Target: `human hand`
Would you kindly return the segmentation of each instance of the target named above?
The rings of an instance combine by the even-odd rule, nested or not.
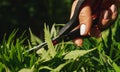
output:
[[[101,31],[102,31],[111,25],[112,22],[116,19],[117,15],[117,8],[114,2],[115,1],[107,0],[103,0],[104,1],[100,4],[100,9],[98,9],[99,5],[97,8],[95,9],[94,9],[99,2],[100,1],[102,0],[87,0],[86,1],[83,5],[81,10],[79,14],[79,18],[78,18],[80,23],[79,24],[74,30],[80,28],[80,35],[84,36],[89,35],[95,37],[100,37],[101,35]],[[76,38],[78,39],[74,39],[73,41],[77,46],[81,46],[83,42],[82,38]],[[72,18],[74,11],[76,5],[78,1],[79,0],[75,0],[72,6],[71,15]],[[97,24],[93,25],[93,20],[95,20],[97,16],[99,16],[99,20]],[[95,11],[97,9],[96,13]]]

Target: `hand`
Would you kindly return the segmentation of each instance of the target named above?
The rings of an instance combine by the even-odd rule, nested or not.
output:
[[[82,7],[82,8],[79,14],[79,23],[80,21],[79,25],[73,30],[80,28],[80,35],[87,36],[85,35],[89,35],[95,37],[100,37],[101,35],[101,31],[102,31],[111,25],[112,22],[116,19],[117,15],[117,8],[114,2],[114,0],[113,1],[109,0],[103,0],[102,4],[100,5],[100,9],[99,9],[100,11],[94,13],[94,7],[95,7],[94,5],[96,2],[96,0],[86,0],[86,1]],[[83,42],[84,41],[80,38],[76,38],[78,39],[74,39],[73,41],[77,46],[81,46]],[[72,6],[71,15],[72,18],[74,11],[76,5],[78,1],[79,0],[75,0]],[[91,24],[93,24],[93,20],[95,20],[98,12],[100,12],[99,20],[97,24],[93,25]],[[97,1],[101,1],[102,0],[97,0]]]

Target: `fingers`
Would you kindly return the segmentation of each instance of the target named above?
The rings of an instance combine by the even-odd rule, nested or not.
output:
[[[90,36],[95,37],[101,37],[101,31],[105,30],[106,29],[111,25],[112,25],[112,24],[115,20],[117,17],[117,8],[115,4],[111,4],[113,5],[109,5],[108,7],[102,8],[105,9],[101,11],[100,20],[98,24],[97,25],[93,25],[90,31]]]
[[[82,46],[83,42],[83,39],[81,38],[77,38],[72,41],[78,46]]]
[[[72,41],[78,46],[82,46],[83,42],[82,38],[77,38]],[[74,13],[75,8],[78,1],[79,0],[75,0],[73,3],[71,11],[71,15],[70,17],[71,19]],[[80,25],[79,25],[74,29],[73,30],[79,29],[77,28],[80,28]]]
[[[115,4],[112,4],[110,8],[111,12],[112,12],[111,19],[114,20],[116,19],[117,15],[117,8]]]
[[[91,1],[87,0],[85,0],[89,2],[86,2],[83,6],[83,7],[80,12],[79,14],[79,18],[78,18],[80,22],[79,21],[79,25],[73,30],[80,28],[80,35],[84,36],[86,35],[90,35],[96,37],[100,37],[101,35],[101,31],[99,30],[103,30],[110,26],[112,22],[116,19],[117,15],[117,9],[116,5],[111,2],[110,1],[109,5],[105,5],[107,4],[104,2],[103,2],[104,4],[102,5],[103,9],[100,13],[100,19],[99,23],[91,28],[92,24],[93,17],[92,14],[92,10],[94,9],[91,9],[92,3],[97,0],[93,0]],[[83,42],[84,41],[80,38],[76,38],[78,39],[74,39],[73,41],[77,46],[81,46]],[[75,0],[72,6],[71,13],[70,19],[72,16],[73,16],[76,5],[78,1],[79,0]],[[107,1],[106,1],[107,3],[109,2]]]
[[[90,29],[92,25],[92,16],[91,7],[88,5],[84,6],[81,10],[79,15],[80,27],[80,35],[85,35],[83,36],[87,35],[90,30]]]
[[[86,5],[85,3],[79,14],[79,18],[78,18],[79,20],[79,24],[74,30],[79,28],[80,30],[80,35],[85,36],[86,34],[87,36],[89,32],[92,25],[92,18],[91,5],[90,6],[91,3],[90,2],[93,2],[92,1],[88,2],[86,2]],[[83,42],[84,41],[80,38],[78,38],[72,41],[78,46],[81,46]],[[72,17],[77,3],[78,1],[79,0],[75,0],[72,6],[71,14],[70,19]]]
[[[103,10],[102,14],[101,15],[100,26],[99,26],[101,30],[103,30],[110,26],[113,21],[117,18],[117,8],[115,4],[113,4],[108,8],[110,9],[107,9]]]
[[[79,25],[73,30],[80,28],[80,34],[83,35],[87,35],[90,30],[92,23],[92,18],[91,5],[92,4],[94,0],[92,1],[86,2],[83,6],[83,7],[80,12],[79,15],[79,19],[78,17],[79,21]],[[79,0],[75,0],[72,6],[71,13],[70,19],[72,16],[73,16],[76,5],[78,1]],[[85,0],[87,1],[89,0]]]

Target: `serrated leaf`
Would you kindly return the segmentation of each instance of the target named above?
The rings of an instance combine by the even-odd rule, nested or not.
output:
[[[53,25],[51,29],[51,38],[53,36],[54,38],[57,34],[57,32],[55,28],[55,25]]]
[[[41,43],[43,42],[39,39],[41,38],[39,38],[35,35],[33,34],[30,28],[29,27],[30,37],[30,38],[32,45],[36,45],[36,43]]]
[[[72,51],[65,55],[64,59],[75,59],[73,60],[77,59],[77,58],[82,56],[96,49],[97,48],[92,48],[94,49],[86,50],[76,50]]]
[[[45,37],[45,42],[47,42],[48,48],[49,54],[50,52],[51,57],[54,57],[56,53],[55,49],[51,40],[50,33],[49,32],[49,28],[48,30],[46,26],[44,26],[45,28],[44,27]]]
[[[38,50],[37,53],[41,58],[41,60],[45,61],[50,60],[50,56],[47,51],[43,48],[42,48]]]

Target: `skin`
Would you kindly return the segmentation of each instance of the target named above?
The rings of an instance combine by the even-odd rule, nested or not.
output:
[[[85,24],[86,25],[85,32],[83,35],[84,36],[89,35],[95,37],[100,37],[101,35],[101,31],[110,26],[111,22],[113,22],[117,17],[117,6],[118,8],[120,4],[120,0],[112,0],[114,1],[110,0],[103,0],[103,2],[101,6],[103,6],[100,8],[102,8],[100,13],[100,17],[99,22],[95,25],[93,27],[92,22],[95,18],[94,15],[96,14],[92,14],[92,6],[95,0],[86,0],[86,4],[85,2],[84,5],[83,5],[81,10],[79,14],[79,18],[78,18],[80,23],[79,24],[75,29],[72,30],[74,30],[80,28],[82,24]],[[73,41],[77,46],[81,46],[83,43],[83,39],[81,38],[76,38],[78,39],[74,39]],[[74,0],[71,11],[71,15],[70,19],[71,18],[74,12],[75,7],[78,1],[79,0]],[[107,3],[110,2],[109,5],[106,5],[106,1]]]

